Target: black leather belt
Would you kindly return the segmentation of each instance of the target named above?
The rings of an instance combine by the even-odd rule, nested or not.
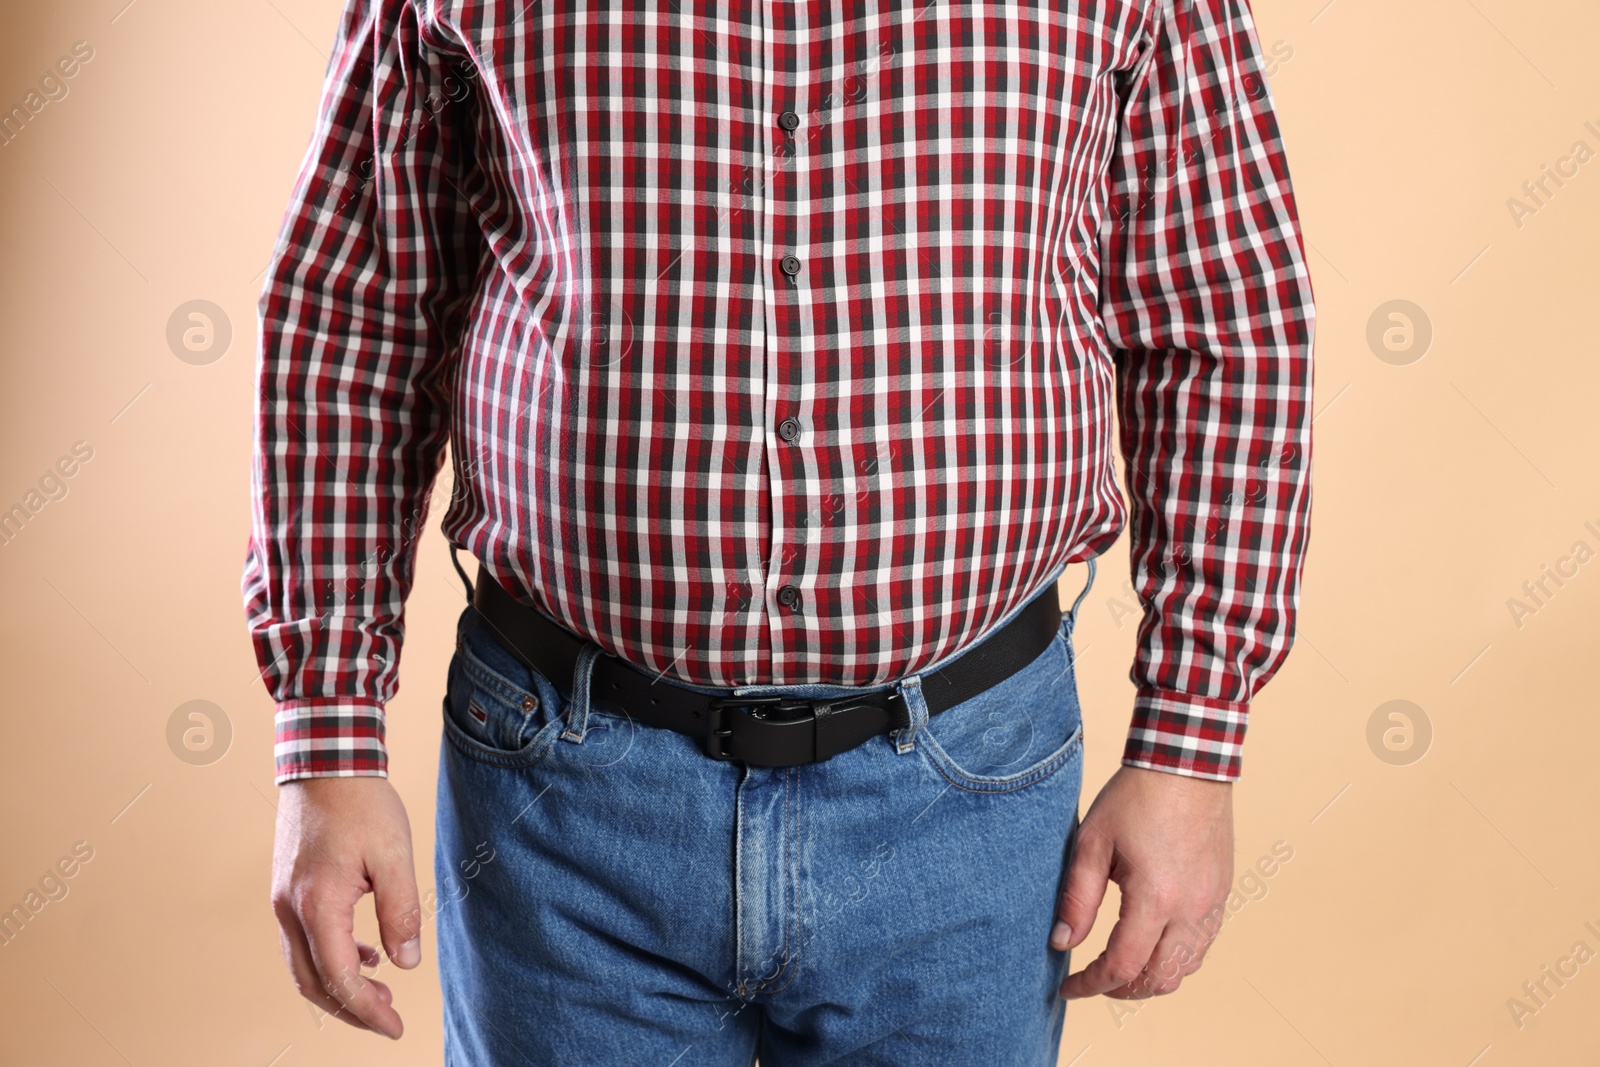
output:
[[[719,696],[697,692],[642,671],[614,657],[602,654],[593,664],[590,683],[591,701],[625,713],[637,722],[695,736],[709,757],[766,767],[789,766],[822,761],[909,722],[909,715],[894,690],[867,691],[843,697],[809,699],[771,695]],[[1002,627],[947,665],[922,677],[922,689],[930,716],[964,702],[1013,675],[1040,655],[1058,633],[1062,617],[1054,582]],[[512,654],[566,691],[585,642],[512,596],[480,565],[472,599],[481,619]]]

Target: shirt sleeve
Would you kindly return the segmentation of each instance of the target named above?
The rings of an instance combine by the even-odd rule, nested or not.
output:
[[[1250,698],[1278,669],[1290,648],[1309,523],[1313,301],[1285,159],[1252,17],[1245,0],[1164,0],[1152,6],[1145,52],[1127,75],[1119,140],[1110,173],[1110,208],[1102,235],[1102,317],[1117,364],[1121,444],[1126,466],[1133,583],[1144,609],[1131,676],[1138,690],[1123,764],[1225,781],[1238,779]]]
[[[412,582],[415,551],[448,435],[451,358],[463,304],[476,272],[482,239],[456,174],[471,131],[470,72],[424,40],[411,4],[384,0],[348,0],[324,84],[315,134],[299,174],[262,293],[254,428],[252,525],[242,583],[248,624],[264,680],[276,704],[276,779],[387,774],[384,705],[396,690],[405,598]]]

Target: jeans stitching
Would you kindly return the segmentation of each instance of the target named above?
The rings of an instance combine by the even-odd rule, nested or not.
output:
[[[1050,777],[1068,762],[1082,744],[1082,728],[1080,724],[1058,750],[1048,756],[1039,764],[1014,777],[986,778],[969,774],[960,768],[931,734],[925,739],[929,748],[923,754],[935,771],[951,785],[970,793],[987,794],[1014,792]]]
[[[552,725],[558,724],[560,720],[554,720],[543,727],[521,748],[514,750],[501,750],[488,745],[472,736],[454,720],[448,706],[448,695],[443,710],[446,737],[454,747],[464,755],[478,762],[508,769],[524,769],[538,762],[547,752],[553,739],[547,740]]]
[[[529,696],[539,697],[535,689],[524,689],[503,676],[488,665],[474,652],[465,640],[457,644],[462,656],[462,669],[474,683],[494,691],[508,700],[519,702]],[[528,667],[535,680],[543,677],[540,673]]]
[[[781,965],[772,978],[761,983],[752,990],[753,994],[776,994],[792,983],[797,971],[791,951],[791,926],[798,897],[797,880],[791,877],[792,863],[791,840],[794,832],[793,828],[798,819],[798,786],[795,784],[795,817],[790,819],[790,788],[795,776],[795,768],[787,768],[785,775],[785,849],[784,866],[785,878],[788,884],[784,939]],[[774,987],[770,984],[783,978],[782,984]]]

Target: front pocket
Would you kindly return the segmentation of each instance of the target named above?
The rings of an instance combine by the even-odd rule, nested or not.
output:
[[[447,691],[442,707],[446,736],[457,750],[478,761],[505,768],[528,768],[546,753],[562,727],[562,720],[550,706],[556,695],[552,687],[523,667],[531,686],[518,685],[474,650],[472,637],[461,641],[449,669]]]
[[[452,707],[452,698],[448,695],[444,700],[443,715],[446,735],[454,747],[465,755],[481,762],[505,768],[518,769],[532,766],[548,751],[563,725],[559,719],[544,722],[517,748],[501,747],[487,743],[462,726]]]
[[[957,707],[931,717],[914,741],[930,767],[948,784],[970,792],[1014,792],[1047,779],[1081,754],[1082,724],[1068,638],[1064,630],[1034,662],[1010,678]]]
[[[951,785],[968,791],[996,793],[1017,791],[1044,780],[1069,763],[1081,750],[1081,726],[1074,729],[1065,742],[1042,759],[1010,774],[990,775],[972,773],[956,762],[930,733],[916,738],[916,745],[936,771]]]

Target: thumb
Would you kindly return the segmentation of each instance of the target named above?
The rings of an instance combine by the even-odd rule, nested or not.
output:
[[[1088,936],[1107,889],[1114,853],[1112,843],[1091,821],[1080,825],[1068,873],[1065,887],[1058,904],[1058,919],[1051,936],[1052,947],[1062,950],[1074,948]]]
[[[411,850],[408,845],[402,849],[389,852],[384,859],[368,870],[373,889],[380,936],[386,954],[398,966],[404,969],[415,968],[421,961],[420,942],[422,915]]]

